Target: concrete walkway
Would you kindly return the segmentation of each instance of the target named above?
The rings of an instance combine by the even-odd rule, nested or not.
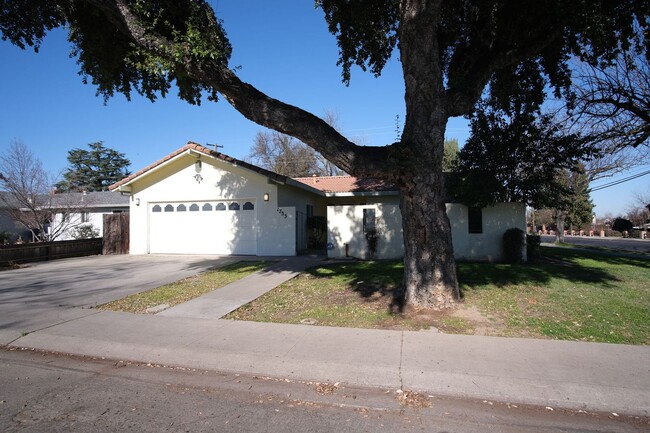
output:
[[[325,257],[306,255],[281,261],[264,270],[254,273],[228,285],[182,304],[170,308],[158,313],[159,316],[214,319],[219,319],[243,305],[250,302],[288,280],[296,276],[304,270],[315,265]]]
[[[11,346],[149,363],[243,373],[265,376],[386,388],[416,390],[432,394],[477,398],[486,400],[645,416],[650,416],[650,347],[526,339],[449,335],[428,331],[398,331],[355,329],[232,321],[217,318],[238,303],[244,303],[315,262],[310,258],[298,258],[278,265],[276,269],[260,273],[187,304],[156,315],[140,315],[112,312],[97,312],[31,333],[13,342]]]

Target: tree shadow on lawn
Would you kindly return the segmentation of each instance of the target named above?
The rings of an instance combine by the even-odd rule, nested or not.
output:
[[[606,270],[606,264],[619,265],[648,266],[648,261],[636,258],[595,255],[590,257],[603,263],[603,267],[587,266],[578,263],[576,259],[583,259],[588,255],[581,251],[561,251],[561,254],[549,254],[550,261],[546,258],[538,262],[513,265],[507,264],[458,262],[458,277],[463,291],[474,290],[487,290],[492,287],[502,288],[515,285],[548,285],[553,280],[565,280],[580,284],[597,284],[600,288],[618,288],[621,279]],[[337,278],[346,284],[350,290],[358,294],[361,299],[370,302],[381,300],[388,302],[391,313],[403,313],[405,306],[404,298],[405,292],[402,285],[403,267],[402,261],[375,261],[371,262],[355,261],[343,263],[334,263],[307,270],[312,276],[319,278]]]
[[[516,285],[548,285],[553,280],[567,280],[575,283],[596,284],[600,287],[607,288],[616,288],[621,279],[601,267],[586,266],[567,259],[567,255],[563,255],[559,261],[554,256],[550,262],[546,257],[536,263],[530,263],[513,265],[507,264],[473,263],[464,262],[458,263],[458,271],[459,281],[464,290],[483,290],[493,286],[501,288]],[[576,255],[575,259],[585,256]]]
[[[590,259],[610,265],[625,265],[643,268],[650,269],[650,257],[643,256],[624,253],[620,254],[609,251],[602,251],[582,248],[542,247],[542,251],[543,257],[550,258],[555,258],[573,262],[578,259]]]
[[[349,290],[358,294],[360,299],[367,302],[376,302],[389,303],[389,307],[392,313],[398,313],[402,311],[404,294],[402,289],[403,265],[401,261],[391,260],[381,261],[352,261],[344,263],[334,263],[312,268],[307,271],[316,278],[335,278],[340,280],[342,284],[347,285]]]

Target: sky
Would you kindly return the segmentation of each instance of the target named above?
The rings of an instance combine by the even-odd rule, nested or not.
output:
[[[263,128],[247,120],[223,100],[216,103],[205,100],[201,106],[193,106],[178,99],[173,88],[168,96],[153,103],[134,93],[130,101],[118,94],[105,104],[92,85],[83,84],[75,59],[70,57],[70,48],[63,30],[55,30],[46,37],[38,54],[29,49],[22,50],[6,41],[0,41],[0,153],[14,140],[21,140],[39,157],[48,171],[57,176],[66,168],[68,151],[74,148],[86,148],[88,143],[103,141],[106,146],[124,153],[131,162],[131,171],[136,171],[192,141],[202,144],[219,144],[221,152],[243,160],[248,156],[256,133]],[[397,128],[404,120],[404,87],[400,64],[396,56],[391,59],[379,78],[355,68],[349,87],[342,83],[335,38],[328,32],[322,11],[314,8],[312,1],[212,0],[217,17],[221,18],[233,48],[230,67],[240,67],[237,73],[241,79],[252,84],[268,95],[322,116],[328,111],[338,114],[342,134],[364,145],[381,146],[397,141]],[[592,193],[596,215],[622,215],[632,202],[634,193],[650,193],[650,175]],[[458,139],[462,146],[469,134],[468,122],[461,117],[449,120],[446,137]],[[595,182],[594,187],[650,169],[649,160],[646,165],[615,177]]]

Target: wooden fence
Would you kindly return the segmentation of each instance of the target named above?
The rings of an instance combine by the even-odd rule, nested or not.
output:
[[[117,254],[129,254],[129,213],[120,213],[118,214],[107,214],[103,216],[103,232],[104,242],[102,254],[106,255]]]
[[[0,246],[0,265],[6,266],[12,262],[17,264],[31,262],[94,255],[102,254],[102,237],[93,239],[62,241],[33,243],[9,245],[4,245]]]

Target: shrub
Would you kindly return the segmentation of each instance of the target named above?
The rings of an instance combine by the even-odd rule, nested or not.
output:
[[[7,244],[10,242],[13,235],[11,232],[7,231],[0,231],[0,245]]]
[[[523,260],[524,234],[523,230],[516,228],[511,228],[506,230],[503,236],[503,258],[506,263],[521,263]]]
[[[541,236],[534,234],[527,234],[526,237],[526,243],[527,257],[529,261],[535,261],[541,257]]]
[[[92,224],[88,224],[86,225],[81,225],[72,229],[70,232],[70,234],[75,240],[90,239],[99,237],[99,229],[94,228]]]

